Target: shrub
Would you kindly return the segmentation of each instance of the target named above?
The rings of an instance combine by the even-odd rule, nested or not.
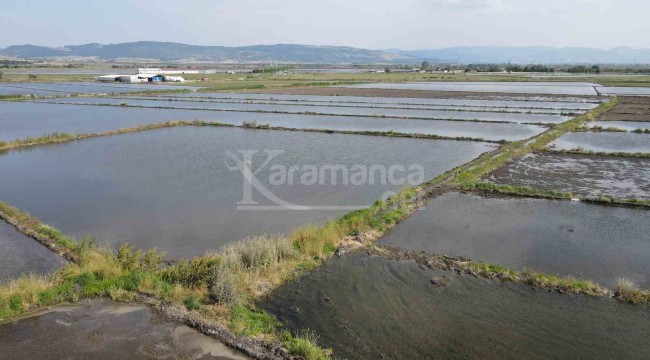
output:
[[[221,268],[225,268],[232,271],[243,270],[252,273],[291,258],[295,257],[295,251],[290,241],[285,237],[277,235],[264,235],[251,237],[224,247],[221,253]]]
[[[143,272],[150,271],[157,271],[162,262],[164,254],[158,254],[155,248],[149,251],[143,256],[141,250],[133,251],[135,248],[127,243],[119,247],[116,257],[117,261],[124,271],[139,271]]]
[[[201,301],[200,300],[196,294],[190,294],[186,299],[184,302],[185,305],[188,310],[197,310],[199,309],[201,305]]]
[[[176,265],[161,270],[159,274],[163,280],[173,284],[180,284],[188,287],[195,288],[208,285],[211,276],[220,262],[218,257],[211,255],[205,255],[207,256],[193,258],[189,261],[183,259]]]
[[[242,303],[244,299],[243,292],[237,288],[238,281],[234,272],[230,269],[220,266],[213,274],[211,283],[209,285],[209,292],[210,298],[218,304],[237,306]]]

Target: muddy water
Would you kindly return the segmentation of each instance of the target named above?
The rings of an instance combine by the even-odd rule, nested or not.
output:
[[[166,322],[159,316],[144,306],[116,304],[102,299],[76,306],[61,306],[39,315],[0,325],[0,357],[4,359],[93,359],[98,360],[123,359],[248,359],[222,344],[187,327]]]
[[[66,264],[65,260],[52,252],[43,245],[19,232],[12,226],[1,220],[0,221],[0,282],[4,282],[10,279],[18,277],[23,274],[34,273],[40,275],[45,275]]]
[[[206,127],[184,127],[125,134],[13,151],[0,156],[3,175],[0,179],[0,198],[73,236],[95,235],[99,242],[117,244],[127,242],[145,249],[157,247],[175,258],[199,255],[209,249],[216,249],[229,242],[265,232],[286,232],[307,222],[323,223],[326,219],[346,213],[353,207],[371,205],[388,191],[399,190],[410,171],[395,170],[393,183],[388,177],[388,168],[394,165],[408,167],[419,164],[424,167],[423,179],[427,181],[447,170],[460,165],[495,147],[484,143],[299,132]],[[237,210],[238,202],[244,201],[244,180],[233,157],[242,160],[241,150],[260,150],[253,158],[256,178],[269,192],[256,185],[245,202],[266,206],[286,205],[282,201],[301,206],[316,206],[315,211],[279,210],[263,211]],[[374,184],[352,179],[353,165],[385,167],[386,177],[379,170],[372,173]],[[323,173],[322,180],[306,176],[304,185],[300,178],[311,169],[311,164]],[[281,150],[279,154],[263,167],[267,150]],[[348,170],[348,177],[340,169],[331,181],[331,165]],[[298,170],[289,175],[289,166],[299,166]],[[234,153],[225,163],[227,151]]]
[[[498,183],[526,186],[547,190],[570,192],[574,194],[592,197],[605,196],[626,199],[636,198],[650,201],[650,159],[567,154],[546,153],[529,154],[521,159],[506,165],[487,176],[486,180]]]
[[[650,134],[644,134],[613,132],[580,132],[566,134],[549,144],[549,148],[556,150],[568,150],[581,149],[587,151],[598,152],[615,153],[619,152],[626,153],[650,153]]]
[[[539,272],[581,278],[595,281],[605,286],[613,287],[618,277],[630,278],[644,288],[650,287],[650,226],[648,210],[612,207],[567,201],[555,201],[520,198],[485,198],[470,194],[448,193],[436,198],[424,209],[402,222],[390,233],[382,239],[380,243],[403,248],[457,256],[504,265],[519,270],[529,268]]]
[[[46,104],[40,103],[0,103],[0,140],[9,141],[19,138],[36,137],[54,132],[85,133],[99,132],[175,120],[193,120],[198,119],[240,125],[245,121],[284,127],[363,131],[393,131],[405,133],[414,133],[455,137],[466,137],[512,141],[525,139],[543,132],[546,128],[534,125],[448,121],[413,120],[409,119],[297,115],[287,114],[204,111],[196,110],[119,107]]]
[[[426,359],[609,359],[613,358],[646,359],[650,356],[647,335],[650,331],[650,308],[619,303],[609,299],[564,295],[535,290],[525,286],[469,277],[460,277],[450,272],[436,272],[421,269],[413,263],[392,261],[379,257],[343,256],[306,275],[295,282],[284,285],[262,304],[292,330],[308,328],[318,332],[321,346],[333,348],[335,357],[355,359]],[[435,287],[430,282],[431,277],[443,275],[452,281],[445,287]]]
[[[410,82],[408,83],[386,83],[366,84],[343,86],[353,88],[384,89],[413,90],[448,91],[481,92],[546,94],[569,95],[598,95],[592,86],[597,84],[574,82],[555,82],[551,83],[537,82],[434,82]]]

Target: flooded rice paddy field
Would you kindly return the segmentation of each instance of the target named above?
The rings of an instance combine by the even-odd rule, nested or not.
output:
[[[603,95],[624,95],[645,96],[650,96],[650,88],[646,87],[596,87],[598,92]]]
[[[425,99],[456,99],[461,98],[467,100],[518,101],[570,102],[577,103],[599,103],[603,101],[608,101],[609,97],[590,95],[568,95],[556,94],[516,93],[508,92],[494,93],[486,92],[430,90],[397,89],[379,88],[332,87],[296,87],[294,88],[281,88],[251,91],[247,92],[258,94],[289,95],[336,96],[340,97],[349,96],[370,98],[377,97]]]
[[[320,335],[319,345],[332,348],[337,358],[360,359],[380,358],[503,359],[560,359],[575,358],[606,359],[610,358],[647,359],[650,355],[647,335],[650,331],[647,307],[619,303],[612,299],[551,293],[516,284],[458,275],[452,272],[424,270],[413,263],[356,255],[333,260],[295,281],[282,286],[259,305],[274,314],[292,330],[313,329]],[[430,279],[444,276],[450,280],[447,286],[435,287]]]
[[[229,93],[217,93],[195,92],[191,93],[156,95],[148,95],[153,98],[164,98],[231,101],[264,101],[310,103],[346,104],[351,105],[357,104],[372,106],[376,105],[395,106],[399,105],[406,106],[436,106],[445,107],[449,106],[495,108],[503,108],[515,110],[521,108],[557,110],[588,110],[598,105],[590,102],[550,101],[523,101],[509,100],[505,97],[491,100],[481,100],[462,97],[433,99],[419,98],[379,97],[351,96],[290,95],[284,94]]]
[[[402,109],[356,107],[312,106],[269,104],[229,103],[181,101],[145,100],[122,98],[118,99],[110,98],[66,98],[65,99],[43,100],[39,102],[48,102],[82,104],[91,104],[125,105],[143,107],[161,107],[181,109],[189,109],[223,111],[258,112],[276,112],[294,114],[314,113],[318,114],[375,117],[393,117],[437,120],[441,119],[462,120],[476,120],[500,122],[529,123],[545,123],[550,124],[563,122],[571,118],[567,116],[546,114],[510,113],[502,113],[491,111],[461,111]]]
[[[277,100],[261,100],[225,98],[227,99],[207,98],[173,97],[156,96],[120,96],[115,98],[131,100],[155,100],[169,102],[176,102],[201,104],[235,104],[288,106],[309,108],[314,107],[355,108],[373,109],[438,110],[476,112],[522,113],[531,114],[571,115],[584,113],[587,110],[577,109],[564,109],[521,107],[476,106],[458,105],[434,105],[394,103],[394,104],[351,102],[317,101]]]
[[[502,82],[411,82],[409,83],[383,83],[350,85],[344,87],[361,88],[363,89],[368,88],[404,90],[418,90],[460,92],[478,92],[532,94],[571,95],[599,95],[594,88],[597,84],[577,82],[510,82],[506,83]]]
[[[498,169],[486,176],[485,180],[497,183],[531,187],[544,190],[569,192],[573,194],[591,197],[605,196],[623,199],[633,199],[650,200],[650,159],[644,158],[601,156],[573,154],[560,154],[548,152],[542,152],[527,155]]]
[[[648,210],[597,205],[578,202],[521,198],[499,198],[452,192],[437,197],[430,202],[427,207],[402,222],[379,242],[401,248],[468,258],[507,266],[517,270],[529,268],[542,273],[592,280],[604,286],[613,287],[618,277],[628,278],[645,288],[650,287],[650,243],[647,236],[650,231]]]
[[[80,238],[85,235],[97,236],[98,242],[116,244],[128,242],[142,249],[159,248],[175,259],[200,255],[210,249],[217,249],[229,242],[264,233],[284,233],[297,226],[310,222],[321,224],[329,218],[347,213],[349,208],[302,211],[277,210],[261,211],[237,211],[237,203],[243,200],[243,178],[232,155],[226,160],[227,152],[231,152],[241,160],[240,150],[261,150],[253,159],[253,171],[261,170],[255,178],[278,199],[275,203],[254,188],[254,201],[267,206],[279,205],[278,200],[305,206],[369,206],[387,192],[399,190],[403,185],[399,182],[412,173],[412,181],[427,181],[492,149],[495,145],[478,142],[435,140],[213,127],[182,127],[126,134],[24,149],[0,155],[0,166],[4,170],[0,182],[0,198],[70,235]],[[424,168],[422,180],[411,170],[395,172],[397,182],[393,183],[379,171],[371,173],[376,185],[357,185],[342,172],[335,173],[335,181],[329,181],[331,173],[323,173],[323,182],[302,184],[299,177],[311,166],[340,165],[349,169],[348,176],[352,175],[352,165],[390,167],[420,165]],[[281,171],[281,166],[299,165],[302,170],[296,171],[294,183],[290,185],[288,171]],[[262,168],[266,149],[284,151]],[[285,174],[284,182],[274,175]]]
[[[65,305],[9,323],[0,324],[0,357],[7,359],[93,359],[97,360],[122,359],[172,359],[195,360],[221,359],[242,360],[247,358],[215,340],[203,335],[188,327],[167,322],[145,306],[118,304],[103,300],[96,300],[77,305]]]
[[[122,93],[159,90],[194,89],[193,87],[183,87],[181,88],[167,85],[151,84],[131,84],[111,83],[81,82],[71,82],[69,83],[61,82],[55,83],[0,83],[0,95],[7,95],[18,94],[22,95],[55,96],[70,94],[99,94]]]
[[[562,136],[548,145],[549,150],[578,150],[599,153],[650,153],[650,134],[642,134],[623,132],[580,132],[576,133],[569,133]]]
[[[593,122],[589,122],[588,125],[590,127],[613,128],[619,129],[627,131],[644,130],[650,130],[650,122],[634,121],[595,121]]]
[[[393,131],[401,133],[435,135],[449,137],[463,137],[480,138],[493,141],[514,141],[528,138],[545,131],[545,127],[535,125],[504,123],[485,123],[462,121],[426,120],[335,116],[320,115],[316,116],[306,115],[242,112],[221,112],[205,110],[167,109],[104,106],[66,105],[24,102],[0,102],[0,141],[10,141],[20,138],[37,137],[54,132],[81,133],[93,133],[138,126],[174,120],[195,120],[212,121],[240,126],[244,122],[254,122],[274,126],[303,129],[316,129],[342,131],[375,131],[380,132]]]
[[[51,251],[43,245],[21,233],[12,226],[1,220],[0,221],[0,283],[2,283],[25,274],[33,273],[39,275],[46,275],[66,264],[65,260]]]

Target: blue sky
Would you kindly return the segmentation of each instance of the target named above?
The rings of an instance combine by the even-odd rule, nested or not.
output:
[[[16,44],[32,44],[54,46],[94,42],[111,43],[145,40],[170,41],[204,45],[245,45],[287,43],[341,45],[369,48],[397,48],[410,49],[473,45],[514,45],[579,46],[606,48],[619,46],[650,47],[650,21],[646,18],[650,12],[650,2],[645,0],[394,0],[236,0],[135,1],[115,0],[110,1],[82,0],[55,1],[35,0],[2,0],[0,7],[0,47]]]

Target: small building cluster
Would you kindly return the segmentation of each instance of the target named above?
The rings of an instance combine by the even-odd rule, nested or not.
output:
[[[99,76],[95,78],[97,81],[104,82],[142,83],[151,82],[183,82],[186,80],[179,74],[207,74],[216,72],[216,70],[181,69],[171,69],[149,68],[138,68],[138,74],[134,75],[120,75],[116,74]]]

